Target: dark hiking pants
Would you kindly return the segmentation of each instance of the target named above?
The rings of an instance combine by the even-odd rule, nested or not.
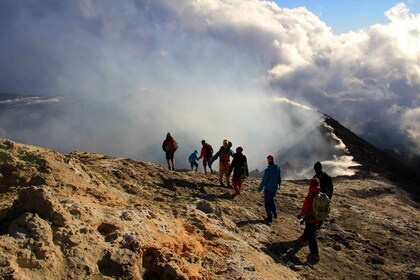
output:
[[[276,205],[274,199],[276,195],[276,193],[272,193],[266,190],[264,190],[264,197],[265,207],[267,215],[267,219],[271,222],[274,215],[274,218],[277,218],[277,210]]]
[[[306,224],[303,235],[301,237],[302,241],[308,241],[310,252],[311,254],[318,255],[318,248],[315,233],[316,227],[316,223],[310,223],[306,222]]]

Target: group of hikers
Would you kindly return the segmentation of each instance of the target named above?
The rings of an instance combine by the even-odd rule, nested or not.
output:
[[[309,257],[316,261],[319,260],[319,253],[316,238],[316,232],[321,226],[328,215],[329,211],[330,203],[333,193],[333,186],[331,177],[323,170],[321,162],[315,162],[314,167],[315,175],[309,180],[309,190],[297,218],[301,220],[301,224],[305,223],[305,228],[303,234],[299,237],[298,242],[302,245],[308,243],[310,252]],[[219,158],[219,183],[224,188],[223,177],[225,177],[227,188],[233,187],[236,195],[240,195],[242,190],[242,183],[249,174],[247,159],[243,152],[243,148],[239,146],[233,153],[231,142],[225,139],[218,152],[213,155],[213,149],[211,145],[204,140],[201,141],[202,146],[200,156],[196,149],[188,158],[192,170],[198,171],[198,161],[203,158],[203,166],[205,174],[207,174],[207,165],[213,174],[212,163]],[[264,204],[266,212],[265,223],[271,224],[278,216],[275,200],[276,195],[280,188],[282,180],[280,167],[276,164],[272,155],[267,155],[267,162],[268,165],[264,172],[261,182],[256,191],[260,192],[264,189]],[[174,154],[178,147],[177,143],[170,133],[168,133],[162,145],[162,149],[165,151],[167,163],[170,170],[174,170]],[[229,179],[233,171],[232,184]]]

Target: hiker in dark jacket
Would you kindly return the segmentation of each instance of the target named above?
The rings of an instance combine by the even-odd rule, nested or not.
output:
[[[207,168],[206,168],[210,161],[213,155],[213,149],[211,145],[205,142],[207,141],[203,140],[201,141],[202,145],[202,146],[199,158],[198,159],[199,161],[202,157],[203,159],[203,166],[205,174],[207,174]],[[209,165],[210,170],[211,174],[213,171],[211,167],[211,165]]]
[[[309,244],[310,254],[307,258],[311,258],[314,260],[319,260],[318,248],[315,234],[316,226],[319,221],[313,215],[313,197],[320,192],[319,181],[317,178],[311,178],[309,185],[309,191],[305,199],[301,210],[297,217],[299,219],[303,218],[303,220],[305,223],[305,228],[303,233],[299,240],[303,245],[307,240]]]
[[[243,152],[243,148],[241,147],[237,147],[236,152],[234,156],[228,173],[228,178],[232,172],[233,170],[232,183],[232,184],[236,194],[239,195],[242,189],[242,183],[245,178],[249,176],[249,174],[247,160],[246,156],[241,152]]]
[[[273,218],[277,218],[277,210],[276,205],[274,200],[278,190],[280,189],[281,183],[281,171],[279,166],[274,163],[274,158],[271,154],[267,158],[268,166],[265,171],[260,185],[257,192],[261,192],[264,188],[264,200],[267,217],[263,220],[267,223],[271,223]]]
[[[178,145],[174,138],[173,138],[169,132],[168,132],[166,136],[166,138],[163,142],[162,147],[163,151],[165,151],[165,155],[168,167],[168,169],[173,170],[175,170],[174,159],[174,154],[177,149],[178,149]]]
[[[322,171],[322,165],[319,161],[314,164],[314,170],[316,174],[312,177],[318,179],[320,183],[320,191],[323,193],[327,194],[327,195],[331,200],[333,193],[333,186],[331,177],[326,173],[327,172]]]

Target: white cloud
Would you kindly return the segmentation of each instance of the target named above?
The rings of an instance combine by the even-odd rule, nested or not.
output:
[[[0,77],[1,91],[59,95],[81,98],[97,104],[113,104],[109,122],[86,122],[85,129],[91,124],[99,136],[77,135],[79,147],[112,150],[128,156],[131,150],[146,160],[161,158],[160,140],[169,130],[180,138],[187,155],[203,137],[217,147],[223,138],[231,138],[235,144],[243,145],[251,161],[264,163],[266,154],[276,150],[287,150],[309,127],[318,125],[319,114],[311,111],[299,115],[283,104],[273,104],[269,95],[300,103],[327,113],[345,124],[379,146],[405,148],[412,147],[411,126],[401,124],[402,114],[419,105],[420,70],[418,62],[419,54],[419,15],[410,14],[405,5],[398,5],[386,13],[391,22],[384,25],[375,25],[367,29],[334,36],[329,27],[306,8],[282,9],[272,2],[253,0],[209,0],[191,1],[137,0],[118,2],[107,0],[40,2],[24,5],[11,1],[0,4],[0,36],[8,39],[7,44],[0,44]],[[62,135],[60,146],[71,140],[80,121],[73,114],[65,126],[53,120],[40,131],[33,131],[41,139],[53,129],[67,129],[72,123],[72,128],[55,135]],[[115,132],[111,137],[102,131],[102,127]],[[315,142],[323,143],[319,135],[314,132]],[[93,119],[98,112],[93,109]]]
[[[414,150],[416,154],[420,155],[420,107],[415,108],[407,110],[408,111],[404,112],[401,125],[405,129],[407,133],[409,138],[413,141],[414,145]]]

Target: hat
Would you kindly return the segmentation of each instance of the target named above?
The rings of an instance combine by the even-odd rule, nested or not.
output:
[[[272,155],[268,155],[267,158],[268,162],[270,163],[274,163],[274,157]]]
[[[319,180],[317,178],[314,178],[310,179],[309,185],[312,187],[320,186],[319,185]]]
[[[236,148],[236,153],[241,153],[243,150],[243,148],[239,146],[239,147]]]
[[[322,170],[322,165],[318,160],[314,165],[314,170]]]

